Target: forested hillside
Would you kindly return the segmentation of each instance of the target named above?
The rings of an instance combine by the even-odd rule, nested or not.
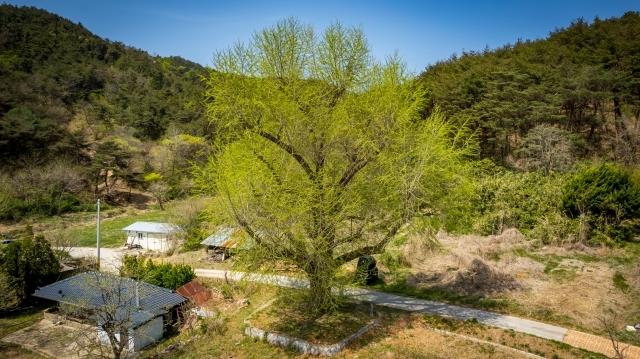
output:
[[[42,10],[4,5],[0,7],[0,115],[3,119],[0,136],[0,153],[4,163],[29,155],[73,150],[74,155],[81,155],[89,139],[81,137],[73,125],[82,122],[108,133],[115,126],[123,126],[131,128],[135,137],[142,139],[157,139],[163,136],[170,125],[193,134],[204,135],[203,116],[200,98],[203,86],[199,77],[206,72],[202,66],[178,57],[163,58],[151,56],[145,52],[97,37],[82,26]]]
[[[0,219],[18,220],[31,214],[49,215],[89,208],[97,197],[113,204],[136,202],[136,196],[153,196],[160,205],[167,200],[190,195],[194,186],[192,167],[208,160],[216,133],[205,113],[205,80],[210,70],[182,58],[152,56],[143,51],[97,37],[82,26],[40,9],[2,5],[0,9]],[[474,231],[497,233],[510,226],[538,233],[538,237],[559,238],[578,231],[577,223],[567,220],[561,197],[571,175],[560,173],[577,169],[575,165],[596,159],[632,166],[640,162],[640,13],[630,12],[619,18],[576,22],[566,29],[556,30],[545,40],[520,42],[496,50],[462,54],[427,68],[418,78],[426,90],[427,102],[426,115],[438,107],[454,123],[469,125],[477,135],[481,156],[502,166],[483,165],[472,181],[475,195],[466,197],[472,202],[454,217],[474,224]],[[617,168],[601,167],[603,173],[616,174]],[[623,214],[618,208],[616,222],[633,215]],[[520,170],[516,173],[504,172],[504,167]],[[503,175],[491,177],[497,171]]]
[[[0,5],[0,169],[0,218],[17,218],[30,213],[52,214],[72,210],[98,195],[115,201],[121,198],[115,188],[158,187],[158,195],[171,197],[185,191],[183,171],[201,150],[211,135],[202,104],[204,67],[179,57],[160,57],[96,36],[81,25],[40,9]]]
[[[429,91],[430,107],[439,106],[448,117],[462,123],[467,123],[477,131],[483,157],[491,158],[499,163],[526,169],[565,166],[580,158],[597,158],[631,164],[640,162],[640,12],[628,12],[623,17],[604,20],[595,19],[591,24],[579,19],[567,28],[555,31],[545,40],[520,42],[492,51],[465,53],[427,68],[420,78]],[[555,159],[545,159],[545,150],[553,149]]]

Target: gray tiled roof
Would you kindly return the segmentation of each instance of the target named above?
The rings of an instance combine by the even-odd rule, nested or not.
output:
[[[116,305],[121,308],[123,313],[131,315],[133,323],[142,323],[158,315],[179,304],[183,303],[186,299],[173,291],[147,283],[102,272],[85,272],[54,283],[36,290],[33,296],[86,308],[97,308],[107,305]],[[140,307],[136,308],[136,286],[139,303]],[[119,295],[118,299],[112,299],[114,295]]]
[[[166,234],[175,232],[180,230],[180,227],[169,223],[151,222],[138,221],[138,222],[133,223],[126,227],[121,230],[126,231],[146,232],[150,233],[162,233]]]

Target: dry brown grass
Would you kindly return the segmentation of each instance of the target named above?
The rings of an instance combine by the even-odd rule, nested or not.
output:
[[[439,244],[438,250],[430,249],[421,252],[420,247],[414,244],[419,239],[411,238],[405,248],[405,260],[409,264],[411,272],[408,283],[417,287],[423,287],[445,289],[458,294],[466,294],[483,295],[506,292],[521,288],[521,284],[516,275],[520,273],[531,273],[531,269],[541,272],[541,268],[530,261],[513,258],[499,266],[497,259],[505,253],[517,248],[525,247],[526,243],[517,231],[506,231],[502,235],[486,237],[472,236],[452,237],[440,232],[436,237]]]
[[[526,358],[525,352],[549,358],[556,356],[562,358],[595,358],[599,357],[571,347],[530,336],[494,328],[488,328],[479,324],[457,321],[444,321],[437,318],[413,314],[403,313],[394,318],[383,323],[377,331],[367,335],[338,355],[337,358]],[[484,344],[463,338],[462,336],[491,342],[500,345]],[[446,335],[436,330],[440,330],[461,335],[457,336]]]
[[[192,268],[221,269],[229,270],[232,268],[234,261],[233,257],[232,257],[222,262],[211,261],[204,248],[195,251],[183,252],[182,253],[178,252],[170,256],[165,256],[159,257],[159,260],[164,262],[176,264],[185,264],[191,266]]]
[[[616,254],[617,249],[597,248],[575,248],[547,247],[536,250],[516,229],[508,229],[500,235],[488,236],[476,236],[472,235],[456,236],[440,233],[436,237],[440,245],[438,251],[431,248],[420,251],[420,247],[412,243],[416,239],[410,239],[406,245],[404,259],[409,266],[408,284],[420,288],[445,290],[456,294],[481,296],[512,301],[518,304],[519,310],[518,314],[597,332],[601,329],[597,319],[602,312],[601,302],[617,302],[621,311],[633,309],[633,296],[614,287],[612,277],[616,271],[622,271],[636,292],[640,289],[640,264],[631,269],[615,265],[603,260]]]

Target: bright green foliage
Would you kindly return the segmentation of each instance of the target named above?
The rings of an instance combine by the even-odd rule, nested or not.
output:
[[[465,158],[472,148],[468,134],[453,127],[436,111],[428,118],[422,118],[424,93],[412,81],[397,58],[391,57],[384,63],[377,63],[370,57],[364,34],[359,30],[335,24],[316,37],[311,29],[290,18],[256,34],[249,45],[240,45],[215,56],[215,69],[208,81],[207,106],[213,125],[218,129],[224,145],[217,156],[201,169],[198,181],[204,191],[213,194],[219,193],[227,212],[254,239],[253,264],[288,262],[305,272],[310,280],[310,307],[314,310],[330,310],[335,303],[331,291],[336,270],[340,265],[364,255],[381,252],[398,231],[418,215],[442,214],[442,198],[457,189],[464,180]]]
[[[151,161],[149,161],[155,172],[161,175],[167,191],[166,196],[169,198],[177,198],[189,195],[193,192],[192,178],[193,166],[205,163],[210,153],[210,146],[207,140],[202,137],[185,134],[177,134],[165,138],[157,145],[151,148],[149,155]]]
[[[154,172],[150,172],[150,173],[144,175],[144,181],[148,183],[151,183],[162,180],[162,176],[158,173]]]
[[[49,243],[43,237],[39,236],[34,238],[27,238],[17,241],[11,243],[2,249],[0,253],[0,269],[3,273],[9,286],[17,295],[20,301],[26,300],[38,287],[46,285],[58,279],[60,265]]]
[[[210,200],[204,198],[192,197],[187,200],[176,204],[169,210],[168,221],[177,225],[183,230],[184,241],[181,248],[182,251],[194,251],[202,248],[201,241],[211,234],[211,228],[215,228],[215,224],[207,221],[207,213],[205,213],[205,209]]]
[[[121,270],[121,275],[143,281],[155,285],[174,290],[189,282],[195,278],[195,274],[193,270],[190,266],[182,264],[171,264],[169,263],[155,264],[152,259],[146,259],[140,256],[133,256],[125,255],[123,258],[123,267]]]
[[[638,220],[640,216],[640,182],[632,177],[630,171],[618,165],[605,163],[597,166],[581,168],[571,179],[564,188],[562,202],[564,209],[568,215],[575,218],[581,215],[586,215],[592,218],[592,224],[606,235],[615,240],[623,240],[630,239],[633,234],[633,224],[626,221]]]
[[[164,204],[168,197],[169,187],[163,179],[161,175],[155,172],[150,172],[144,176],[144,180],[148,186],[147,185],[148,190],[152,193],[158,204],[161,210],[164,210]]]
[[[473,227],[477,231],[484,234],[498,234],[507,228],[517,228],[525,234],[544,243],[557,243],[563,241],[573,241],[578,240],[576,224],[564,216],[561,206],[562,196],[562,189],[566,181],[566,177],[561,175],[544,175],[538,172],[524,173],[517,173],[503,170],[489,175],[484,175],[478,182],[478,195],[475,200],[475,211],[479,214]]]

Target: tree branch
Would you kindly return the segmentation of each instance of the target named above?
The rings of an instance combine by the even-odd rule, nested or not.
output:
[[[282,185],[282,181],[280,177],[275,170],[271,163],[268,162],[265,157],[258,153],[258,152],[254,150],[252,151],[258,160],[264,164],[271,173],[275,180],[278,185]]]
[[[339,184],[343,188],[347,186],[351,181],[356,174],[361,170],[369,163],[369,159],[364,159],[366,160],[355,161],[349,166],[341,178]]]
[[[386,246],[391,240],[399,230],[402,226],[403,222],[399,220],[391,227],[385,237],[379,242],[373,245],[369,245],[341,255],[336,258],[336,262],[341,263],[346,263],[350,261],[360,257],[364,255],[376,254],[382,252]]]
[[[277,136],[275,136],[267,132],[259,130],[261,131],[257,131],[257,134],[263,138],[273,143],[289,154],[298,162],[309,178],[309,179],[314,180],[314,173],[309,165],[300,153],[299,153],[290,145],[284,142]]]

